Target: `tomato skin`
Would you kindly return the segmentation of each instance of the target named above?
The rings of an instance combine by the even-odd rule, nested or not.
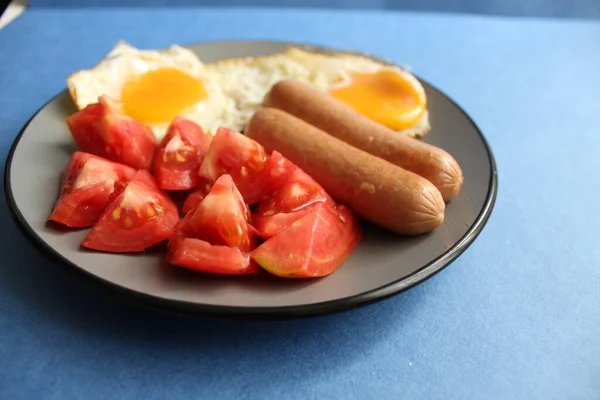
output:
[[[182,117],[176,117],[172,122],[154,158],[153,171],[159,187],[165,190],[188,190],[197,186],[200,180],[198,173],[205,154],[209,147],[211,136],[205,133],[199,125]]]
[[[210,191],[212,187],[212,183],[204,178],[199,178],[199,182],[196,188],[186,198],[182,207],[182,212],[186,213],[195,208],[206,196]]]
[[[100,217],[102,213],[114,198],[119,195],[136,173],[135,169],[102,158],[88,153],[76,151],[72,156],[66,168],[61,181],[61,192],[49,220],[71,227],[79,228],[92,226]]]
[[[248,274],[256,274],[259,270],[257,264],[252,261],[247,253],[242,251],[236,247],[213,245],[203,240],[191,238],[183,238],[176,243],[169,252],[166,259],[170,263],[200,272],[215,274],[233,275]]]
[[[252,217],[252,223],[259,233],[260,236],[266,239],[271,237],[281,230],[287,227],[310,211],[310,209],[320,203],[326,203],[334,207],[335,202],[318,183],[302,170],[297,167],[295,171],[281,187],[259,203],[256,211]]]
[[[159,189],[154,179],[147,170],[139,170],[127,186],[106,209],[83,241],[82,245],[90,249],[116,253],[131,252],[139,252],[172,236],[176,229],[179,219],[177,207],[166,193]]]
[[[337,269],[357,246],[362,237],[362,230],[358,219],[348,208],[341,206],[333,207],[325,203],[319,203],[303,216],[288,227],[280,231],[250,253],[251,257],[264,269],[277,276],[284,278],[307,278],[322,277],[330,274]]]
[[[91,104],[67,118],[67,124],[76,143],[82,151],[91,153],[110,160],[130,166],[137,169],[147,169],[151,166],[156,146],[156,138],[148,126],[125,115],[119,102],[106,96],[100,96],[97,103]]]

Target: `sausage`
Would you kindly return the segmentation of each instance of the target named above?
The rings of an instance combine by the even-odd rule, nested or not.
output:
[[[438,189],[426,179],[358,149],[283,111],[272,108],[263,108],[255,113],[249,121],[245,131],[246,135],[263,145],[267,151],[278,151],[310,175],[337,201],[350,207],[361,217],[390,230],[401,234],[416,235],[431,231],[440,225],[444,219],[445,204]]]
[[[454,158],[444,150],[416,139],[404,136],[372,120],[323,92],[297,80],[285,79],[274,85],[264,99],[264,106],[278,108],[291,114],[358,148],[426,178],[438,188],[446,202],[457,196],[463,181],[463,175],[460,167]]]

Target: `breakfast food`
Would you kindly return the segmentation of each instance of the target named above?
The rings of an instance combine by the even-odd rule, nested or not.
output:
[[[204,161],[199,171],[199,176],[207,183],[213,182],[224,173],[230,174],[246,202],[251,205],[257,202],[269,193],[277,189],[285,183],[296,167],[277,152],[268,157],[262,146],[245,136],[226,128],[219,128],[209,148]],[[200,187],[198,191],[202,192],[206,188]],[[189,196],[196,196],[195,192]]]
[[[264,146],[267,151],[276,149],[292,162],[296,164],[323,186],[334,199],[350,207],[362,217],[395,232],[413,235],[428,232],[436,228],[443,222],[445,206],[440,192],[428,180],[360,150],[281,110],[270,108],[265,108],[254,114],[247,127],[246,134]]]
[[[226,174],[218,178],[203,201],[190,211],[179,225],[176,234],[172,236],[169,242],[169,251],[166,259],[171,263],[199,271],[210,273],[231,274],[245,274],[258,272],[258,267],[250,261],[248,252],[256,246],[256,241],[254,233],[249,224],[249,212],[248,208],[230,176]],[[227,258],[229,263],[217,261],[222,257]]]
[[[106,96],[100,96],[97,103],[90,104],[83,109],[67,118],[67,124],[75,142],[81,150],[139,169],[149,168],[152,162],[156,146],[155,138],[147,126],[123,113],[120,103]]]
[[[312,208],[320,203],[326,203],[330,205],[335,205],[334,201],[320,185],[300,168],[296,168],[294,173],[283,186],[260,202],[252,218],[253,224],[262,238],[270,238],[279,231],[293,223],[307,213]]]
[[[193,51],[179,46],[172,46],[165,50],[140,50],[124,42],[119,42],[106,57],[91,69],[78,71],[68,77],[67,84],[70,94],[78,108],[82,109],[90,104],[95,103],[100,96],[107,96],[121,102],[125,113],[150,127],[158,141],[163,139],[172,120],[177,116],[192,120],[208,131],[212,131],[221,126],[229,126],[231,121],[226,117],[235,109],[233,101],[224,96],[217,82],[207,76],[206,68]]]
[[[92,154],[76,151],[72,156],[63,175],[61,183],[61,192],[49,219],[69,227],[88,227],[94,225],[102,213],[115,197],[119,195],[136,173],[134,169],[121,164],[115,163]]]
[[[92,250],[117,253],[139,252],[168,239],[167,261],[182,267],[212,274],[257,274],[261,268],[275,275],[288,278],[304,278],[325,276],[336,270],[350,254],[363,236],[357,216],[351,210],[335,203],[322,187],[290,161],[277,152],[267,153],[261,145],[243,134],[221,127],[208,144],[203,130],[193,122],[176,116],[155,159],[153,175],[146,169],[134,169],[82,151],[75,152],[64,175],[61,193],[50,219],[66,225],[93,225],[81,245]],[[181,222],[178,209],[169,195],[158,186],[159,179],[169,184],[178,183],[197,185],[183,204],[185,216]],[[98,123],[96,118],[81,118],[77,125],[84,132],[91,132]],[[103,148],[91,146],[94,151],[103,152]],[[260,229],[253,227],[255,217]],[[160,162],[166,156],[169,163]],[[125,130],[119,134],[127,135],[129,131]],[[253,212],[248,207],[255,204]]]
[[[198,173],[203,160],[211,141],[212,137],[203,131],[201,127],[192,121],[177,116],[171,124],[166,135],[163,139],[154,159],[153,167],[154,175],[160,188],[166,190],[188,190],[196,187],[200,180]]]
[[[350,254],[358,244],[362,236],[358,222],[352,215],[351,211],[344,207],[331,207],[326,203],[320,202],[295,221],[287,228],[278,232],[264,243],[251,252],[251,256],[260,266],[274,275],[282,277],[307,278],[326,276],[333,272]]]
[[[369,119],[344,104],[304,83],[294,80],[283,80],[273,86],[264,101],[265,106],[278,108],[301,119],[346,142],[351,145],[415,173],[427,179],[437,187],[445,201],[449,201],[457,195],[463,182],[462,172],[458,164],[450,154],[435,146],[397,134],[384,126]]]
[[[406,136],[424,136],[430,130],[425,92],[419,81],[406,70],[375,61],[367,57],[349,53],[333,53],[325,54],[306,50],[295,47],[289,47],[283,52],[262,57],[252,57],[228,59],[206,65],[207,73],[213,81],[217,82],[226,97],[234,100],[237,116],[232,120],[236,124],[228,127],[240,131],[252,115],[262,107],[263,98],[272,86],[282,80],[289,78],[296,79],[324,93],[328,93],[372,119]]]
[[[424,136],[430,130],[425,91],[419,81],[406,70],[379,62],[363,56],[347,53],[324,54],[291,47],[280,53],[261,57],[250,57],[231,59],[205,64],[190,50],[176,45],[164,50],[140,50],[124,42],[119,42],[108,55],[92,68],[74,73],[66,79],[70,95],[80,110],[96,102],[99,96],[107,96],[121,102],[125,114],[149,126],[158,141],[162,140],[172,120],[178,115],[193,121],[213,135],[220,126],[241,131],[254,112],[261,108],[264,96],[274,84],[283,79],[292,78],[306,83],[318,90],[329,94],[370,118],[406,136]]]
[[[87,249],[118,253],[140,252],[163,241],[168,242],[165,257],[170,264],[205,273],[233,275],[257,274],[262,270],[283,278],[311,278],[327,276],[339,268],[360,242],[363,234],[359,216],[399,234],[416,235],[432,231],[444,222],[445,202],[456,195],[462,183],[462,174],[456,161],[444,151],[414,139],[426,135],[430,128],[425,89],[409,71],[354,54],[344,53],[323,54],[292,47],[271,56],[231,59],[205,64],[192,51],[175,45],[165,50],[140,50],[121,42],[93,68],[73,73],[67,80],[69,91],[79,110],[67,118],[67,126],[80,150],[74,153],[64,174],[60,194],[49,220],[71,227],[92,227],[81,245]],[[177,206],[167,191],[184,192],[181,218]]]
[[[175,231],[179,218],[177,207],[166,193],[158,188],[154,179],[147,170],[139,170],[118,197],[108,206],[85,238],[82,244],[86,248],[110,252],[138,252],[169,238]]]

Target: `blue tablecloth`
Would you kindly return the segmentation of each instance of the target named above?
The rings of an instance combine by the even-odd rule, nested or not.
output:
[[[30,10],[0,32],[0,141],[2,162],[17,131],[44,102],[64,87],[68,73],[92,65],[121,38],[143,48],[221,39],[258,38],[302,41],[371,52],[393,60],[410,62],[418,74],[455,98],[483,129],[495,153],[499,167],[500,189],[495,211],[479,239],[451,266],[422,285],[377,304],[338,315],[282,322],[239,322],[167,315],[123,302],[35,251],[15,226],[2,202],[0,281],[0,399],[262,399],[271,398],[350,399],[600,399],[600,262],[598,201],[600,160],[598,117],[600,113],[600,23],[343,11],[210,9],[146,10],[86,10]]]

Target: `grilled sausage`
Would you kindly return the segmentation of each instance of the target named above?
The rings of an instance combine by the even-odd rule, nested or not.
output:
[[[358,148],[415,173],[429,180],[439,189],[445,201],[449,201],[457,195],[463,182],[462,171],[455,159],[444,150],[416,139],[404,136],[368,118],[329,95],[297,80],[287,79],[274,85],[264,99],[264,106],[281,109]]]
[[[438,189],[426,179],[354,147],[289,114],[277,109],[263,108],[254,114],[247,126],[245,132],[248,136],[263,145],[269,152],[276,150],[296,164],[321,184],[328,193],[337,201],[350,207],[360,216],[394,232],[410,235],[422,234],[438,227],[444,220],[445,204]]]

